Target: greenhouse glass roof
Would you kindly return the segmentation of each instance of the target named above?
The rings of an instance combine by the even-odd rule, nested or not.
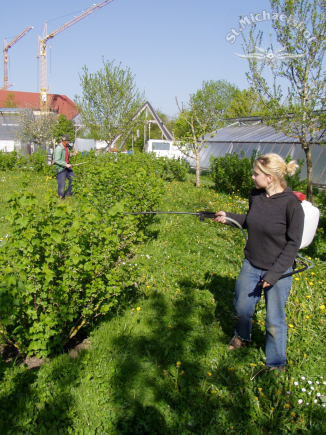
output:
[[[285,159],[289,154],[293,160],[305,159],[305,155],[298,140],[293,138],[289,138],[282,133],[278,132],[273,128],[265,125],[259,122],[255,125],[251,124],[247,125],[233,125],[219,129],[214,136],[206,141],[207,147],[202,149],[201,154],[200,165],[202,169],[206,169],[210,168],[210,156],[216,157],[223,156],[228,153],[241,155],[243,151],[246,157],[250,157],[254,150],[261,154],[272,153],[278,154]],[[318,145],[313,145],[311,150],[312,154],[313,174],[313,184],[326,185],[326,150],[324,146]],[[306,179],[306,164],[303,165],[301,173],[301,179]],[[191,166],[195,166],[195,159],[191,158],[187,158]]]

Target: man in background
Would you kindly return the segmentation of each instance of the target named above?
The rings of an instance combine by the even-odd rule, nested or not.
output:
[[[69,162],[69,157],[75,156],[78,152],[77,150],[72,153],[69,151],[68,146],[70,142],[70,138],[69,134],[63,134],[61,143],[57,146],[54,152],[54,159],[55,167],[57,175],[56,175],[58,186],[58,194],[59,198],[63,198],[66,196],[72,196],[72,181],[75,176],[71,167],[73,166]],[[69,183],[66,192],[65,187],[66,177]]]

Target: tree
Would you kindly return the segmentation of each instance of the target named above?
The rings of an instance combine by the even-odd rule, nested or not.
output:
[[[15,108],[17,107],[17,103],[15,99],[15,96],[13,92],[9,92],[3,104],[3,107],[6,108]]]
[[[207,141],[215,135],[216,130],[224,125],[223,118],[229,105],[235,96],[238,88],[224,80],[212,81],[203,81],[202,86],[195,94],[190,95],[189,103],[184,107],[180,108],[177,98],[176,101],[179,111],[179,115],[175,123],[174,133],[177,145],[184,154],[196,160],[196,187],[200,187],[200,153]]]
[[[54,125],[53,132],[53,136],[56,141],[58,144],[61,140],[62,135],[66,133],[69,134],[72,142],[75,140],[75,131],[73,122],[67,118],[64,114],[60,114],[57,118]]]
[[[237,118],[253,116],[259,116],[263,115],[264,108],[260,100],[259,93],[252,88],[237,91],[235,96],[228,107],[225,114],[225,118]]]
[[[88,72],[88,68],[84,66],[82,75],[80,75],[80,82],[83,94],[82,97],[75,96],[75,100],[81,111],[80,115],[82,123],[94,133],[98,139],[106,141],[109,146],[117,137],[123,138],[126,133],[139,121],[134,119],[136,113],[144,102],[144,96],[140,94],[136,86],[134,77],[131,73],[129,68],[123,70],[120,65],[114,67],[114,61],[110,62],[103,59],[103,69],[93,74]]]
[[[298,139],[305,154],[307,170],[307,199],[311,202],[313,198],[311,149],[314,144],[321,144],[324,136],[326,116],[324,112],[326,83],[323,70],[326,36],[325,13],[325,2],[321,0],[269,0],[273,10],[273,27],[276,33],[277,41],[282,47],[274,52],[272,47],[266,54],[261,65],[258,65],[257,61],[265,51],[260,48],[262,33],[260,32],[255,37],[255,27],[251,29],[249,39],[243,41],[249,62],[250,71],[246,74],[250,84],[258,93],[265,112],[264,117],[264,122],[289,137]],[[274,83],[270,86],[263,75],[265,65],[270,65]]]
[[[24,143],[29,142],[35,142],[38,146],[43,145],[52,144],[53,140],[53,131],[55,123],[55,114],[51,112],[42,112],[38,115],[34,115],[34,114],[32,109],[23,109],[18,112],[18,124],[19,126],[16,134],[16,138],[20,141]]]

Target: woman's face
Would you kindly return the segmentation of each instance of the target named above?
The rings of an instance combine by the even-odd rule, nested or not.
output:
[[[267,175],[264,173],[255,165],[252,177],[255,183],[255,187],[258,189],[265,189],[269,186],[271,182],[273,177],[271,175]]]

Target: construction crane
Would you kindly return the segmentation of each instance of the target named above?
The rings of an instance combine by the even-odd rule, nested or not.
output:
[[[4,51],[3,49],[4,55],[4,84],[2,88],[0,90],[5,90],[14,85],[8,83],[8,50],[17,42],[30,31],[33,27],[29,26],[28,26],[17,36],[8,44],[7,43],[6,39],[4,39]]]
[[[42,39],[39,35],[39,49],[37,57],[40,58],[40,89],[41,107],[40,105],[42,111],[46,110],[47,104],[47,80],[46,45],[47,41],[71,26],[104,6],[113,1],[114,0],[105,0],[98,4],[95,4],[88,9],[84,12],[70,21],[58,28],[54,31],[47,35],[47,22],[45,22]]]

